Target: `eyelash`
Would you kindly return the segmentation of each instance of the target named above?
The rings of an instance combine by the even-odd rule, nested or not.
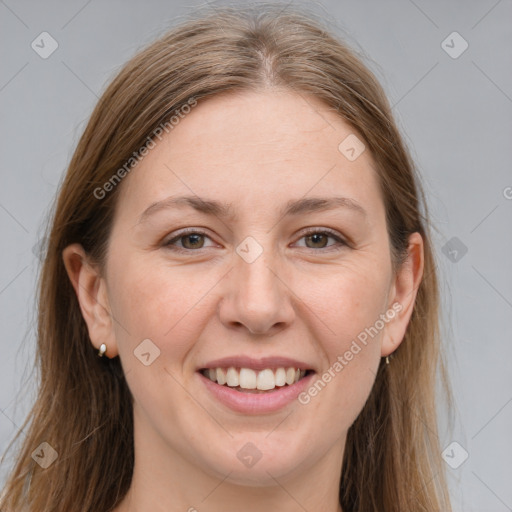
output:
[[[343,247],[348,245],[336,232],[328,228],[317,229],[316,227],[305,232],[303,232],[299,240],[311,235],[316,234],[328,235],[330,237],[335,239],[340,245],[337,249],[328,249],[336,245],[327,246],[324,248],[313,249],[315,248],[304,248],[317,252],[320,250],[327,252],[341,250]],[[172,245],[175,242],[189,235],[195,234],[210,238],[207,233],[199,229],[190,228],[181,232],[176,236],[169,240],[163,243],[163,246],[173,251],[180,253],[187,253],[200,251],[205,248],[193,249],[180,248]]]

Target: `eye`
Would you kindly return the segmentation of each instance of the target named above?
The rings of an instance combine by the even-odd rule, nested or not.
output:
[[[163,243],[163,247],[164,246],[176,251],[181,252],[204,248],[204,239],[209,238],[205,232],[195,229],[188,229],[190,230],[183,231],[176,236]],[[181,243],[181,247],[175,245],[177,241]]]
[[[331,230],[323,228],[325,229],[314,229],[310,230],[303,234],[300,240],[304,239],[306,242],[306,247],[310,249],[322,249],[327,247],[331,247],[336,244],[327,245],[327,240],[330,238],[335,240],[338,244],[338,249],[340,248],[339,246],[345,246],[347,245],[343,239],[335,232]]]

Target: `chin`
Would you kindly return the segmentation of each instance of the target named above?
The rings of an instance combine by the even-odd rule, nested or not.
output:
[[[267,487],[276,485],[276,480],[280,481],[297,468],[292,464],[288,465],[278,464],[265,464],[261,459],[256,465],[251,468],[231,468],[229,475],[226,479],[226,482],[236,485],[248,487]]]
[[[303,457],[299,456],[296,449],[286,446],[281,442],[271,443],[267,440],[258,442],[258,436],[251,437],[250,435],[244,434],[244,441],[230,444],[222,455],[218,453],[218,457],[204,462],[204,467],[210,468],[209,474],[215,474],[216,478],[226,479],[230,483],[242,486],[258,487],[275,486],[277,480],[284,478],[291,473],[300,469],[304,463]],[[267,436],[269,432],[265,432],[262,436]],[[234,444],[238,448],[233,448]],[[212,456],[211,452],[207,455]]]

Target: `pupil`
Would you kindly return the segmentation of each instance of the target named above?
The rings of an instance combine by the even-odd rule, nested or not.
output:
[[[308,238],[313,241],[314,244],[320,243],[322,242],[317,239],[320,238],[325,238],[325,235],[316,233],[318,234],[316,234],[310,235]]]
[[[198,242],[202,235],[198,234],[190,234],[192,235],[187,235],[185,238],[185,240],[190,241],[192,238],[192,243],[188,245],[192,245],[195,246]]]

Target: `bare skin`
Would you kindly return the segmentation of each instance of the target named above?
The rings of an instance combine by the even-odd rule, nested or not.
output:
[[[104,275],[100,275],[79,244],[68,246],[63,253],[66,269],[76,291],[93,346],[107,343],[107,357],[119,356],[134,398],[135,466],[131,489],[115,512],[155,511],[262,512],[267,510],[341,512],[338,487],[347,431],[358,415],[371,391],[380,358],[393,352],[403,340],[423,271],[423,242],[418,232],[410,236],[409,258],[396,276],[392,272],[384,206],[369,150],[351,162],[337,148],[353,129],[314,97],[274,90],[261,92],[217,96],[195,107],[122,181]],[[240,414],[216,400],[206,388],[197,368],[214,359],[241,354],[253,357],[285,356],[307,362],[319,378],[348,351],[359,333],[372,326],[397,303],[402,308],[379,331],[307,404],[296,399],[278,411],[265,414]],[[140,215],[153,203],[178,194],[230,204],[236,218],[220,217],[184,206],[155,209],[141,220]],[[358,203],[366,213],[344,206],[283,216],[280,211],[291,200],[342,196]],[[150,339],[161,353],[146,367],[133,353],[144,339]],[[250,264],[235,251],[248,236],[253,237],[263,252]],[[250,441],[262,455],[252,468],[242,464],[236,453]],[[194,228],[196,235],[182,234],[183,228]],[[331,229],[341,242],[324,230]],[[313,238],[306,228],[315,228]]]

